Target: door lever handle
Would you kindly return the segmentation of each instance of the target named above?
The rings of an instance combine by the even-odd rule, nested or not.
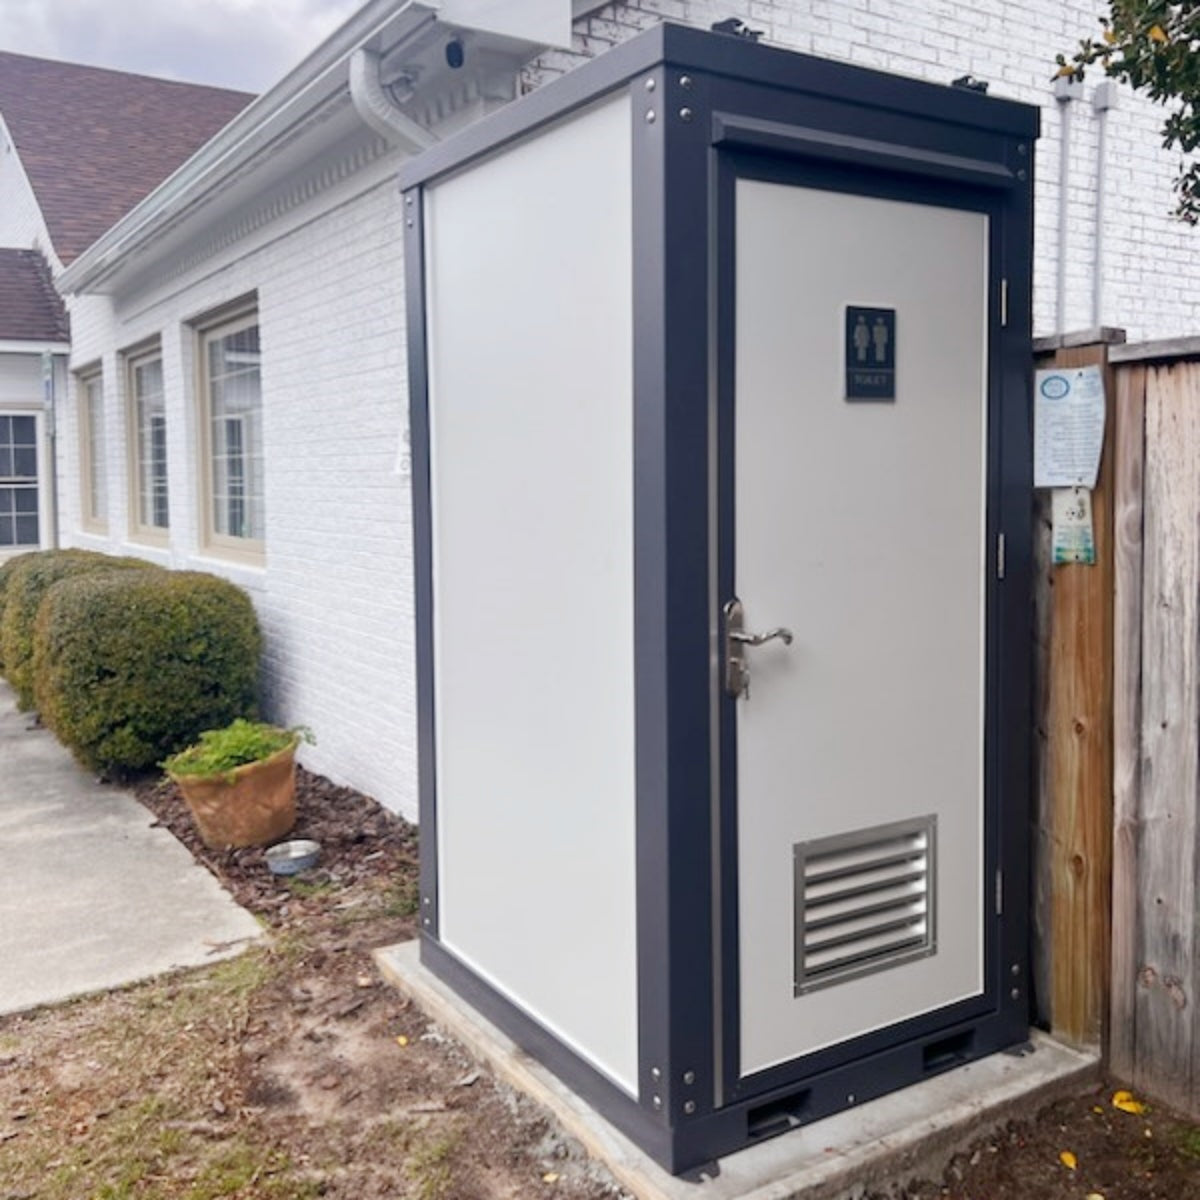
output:
[[[724,667],[724,686],[727,695],[735,699],[749,697],[750,672],[743,652],[746,647],[756,647],[776,639],[789,646],[793,640],[793,633],[788,629],[779,627],[760,634],[747,632],[744,628],[744,611],[742,603],[735,597],[724,606],[723,613],[725,620]]]
[[[793,633],[787,628],[779,627],[761,634],[754,634],[734,629],[729,632],[729,640],[751,646],[759,646],[776,639],[782,640],[785,645],[790,645],[793,641]]]

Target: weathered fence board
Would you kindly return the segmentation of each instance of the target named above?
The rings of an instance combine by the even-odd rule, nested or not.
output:
[[[1131,835],[1137,858],[1135,939],[1138,966],[1133,1015],[1133,1081],[1168,1102],[1194,1111],[1200,1103],[1197,1075],[1197,985],[1200,980],[1196,875],[1200,862],[1197,833],[1198,733],[1200,707],[1197,641],[1200,634],[1200,531],[1200,368],[1195,363],[1147,368],[1145,416],[1141,757],[1138,810]]]
[[[1137,846],[1141,736],[1141,686],[1143,483],[1146,368],[1137,365],[1117,373],[1114,503],[1114,566],[1115,580],[1113,718],[1114,732],[1112,946],[1109,1060],[1111,1069],[1122,1078],[1134,1078],[1134,1007],[1138,966],[1136,930],[1138,909]]]

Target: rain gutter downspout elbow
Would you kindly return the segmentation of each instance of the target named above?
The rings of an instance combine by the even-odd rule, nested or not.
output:
[[[438,139],[426,129],[396,107],[380,79],[380,54],[361,48],[354,52],[349,63],[349,83],[350,95],[355,109],[363,121],[388,142],[412,153],[417,153],[433,145]]]

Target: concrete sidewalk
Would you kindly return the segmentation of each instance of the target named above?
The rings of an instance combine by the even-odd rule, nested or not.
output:
[[[95,781],[46,730],[30,728],[32,717],[17,712],[12,690],[0,681],[0,1013],[13,1012],[144,979],[174,968],[205,964],[237,953],[262,936],[261,928],[167,830],[150,827],[154,817],[127,792]]]

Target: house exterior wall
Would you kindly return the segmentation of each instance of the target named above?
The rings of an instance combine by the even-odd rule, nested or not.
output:
[[[59,436],[65,541],[113,553],[133,553],[174,568],[207,570],[228,577],[248,590],[265,633],[264,681],[266,714],[276,722],[310,725],[318,741],[302,751],[302,762],[334,780],[366,791],[393,809],[415,817],[415,734],[411,594],[411,528],[406,456],[402,453],[407,408],[400,217],[393,162],[382,162],[341,191],[291,215],[286,230],[274,226],[181,277],[161,280],[122,298],[84,297],[72,303],[74,371],[100,363],[104,372],[109,508],[107,536],[80,529],[80,436],[77,404],[67,404]],[[257,292],[261,342],[265,461],[266,563],[259,569],[202,552],[194,332],[190,322],[233,299]],[[153,337],[161,338],[165,382],[171,536],[165,549],[131,540],[123,351]]]
[[[967,74],[989,82],[992,94],[1042,106],[1044,129],[1036,150],[1035,333],[1046,334],[1103,324],[1124,327],[1132,340],[1193,334],[1200,325],[1200,298],[1188,282],[1200,265],[1200,233],[1172,218],[1172,183],[1179,156],[1161,148],[1162,108],[1122,87],[1117,108],[1108,114],[1103,251],[1104,296],[1099,321],[1093,318],[1092,289],[1097,201],[1097,145],[1100,122],[1090,100],[1101,75],[1095,70],[1085,82],[1083,98],[1071,102],[1065,309],[1061,330],[1056,319],[1059,181],[1063,115],[1052,89],[1055,53],[1070,53],[1082,38],[1098,35],[1100,6],[1093,0],[982,0],[968,6],[944,0],[722,0],[620,0],[576,22],[573,50],[548,52],[525,72],[525,85],[532,88],[667,18],[707,29],[716,20],[739,16],[777,46],[944,83]]]
[[[56,266],[58,261],[54,253],[42,214],[7,128],[0,117],[0,247],[20,249],[40,249],[49,261]]]
[[[363,790],[410,818],[417,814],[409,481],[404,439],[407,407],[400,200],[393,183],[398,156],[386,156],[248,234],[218,242],[186,270],[144,281],[125,295],[72,298],[73,370],[101,364],[105,388],[108,533],[82,531],[79,443],[74,379],[58,425],[62,541],[225,575],[248,589],[267,635],[264,674],[267,715],[280,722],[309,724],[318,738],[302,760],[333,779]],[[738,14],[778,45],[943,82],[967,73],[989,80],[994,94],[1043,105],[1044,136],[1037,150],[1038,185],[1035,320],[1038,332],[1054,332],[1060,113],[1052,94],[1053,54],[1096,28],[1090,0],[1004,2],[988,0],[968,9],[944,1],[854,0],[838,5],[807,0],[621,0],[577,21],[573,51],[547,53],[525,70],[524,85],[532,89],[666,17],[705,27],[715,20]],[[254,568],[202,552],[193,319],[250,292],[258,296],[263,353],[262,379],[266,460],[266,563]],[[1103,323],[1123,325],[1137,338],[1195,332],[1200,308],[1180,283],[1196,260],[1198,234],[1171,219],[1173,160],[1159,148],[1161,111],[1125,92],[1110,119]],[[123,351],[154,335],[161,338],[166,386],[171,532],[166,548],[130,541]],[[1090,107],[1091,79],[1083,100],[1074,102],[1065,319],[1067,330],[1090,326],[1098,119]],[[6,198],[13,188],[11,173],[0,185]],[[18,228],[10,210],[0,229]]]

